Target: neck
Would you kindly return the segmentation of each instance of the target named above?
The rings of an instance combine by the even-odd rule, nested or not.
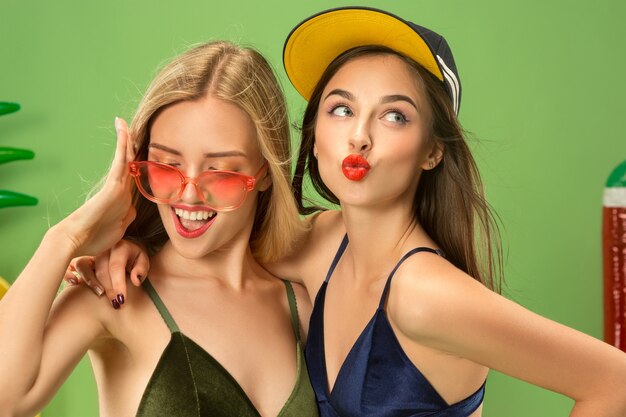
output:
[[[432,242],[415,219],[410,205],[404,205],[397,204],[392,207],[360,207],[342,206],[342,215],[347,234],[350,241],[346,255],[352,266],[355,278],[367,280],[377,279],[388,273],[388,269],[407,251],[411,248],[420,245],[432,245]]]
[[[244,289],[247,284],[261,273],[262,269],[253,256],[247,240],[237,239],[203,256],[190,258],[182,255],[169,240],[154,257],[152,261],[160,275],[168,278],[175,277],[186,279],[191,279],[195,282],[209,281],[238,290]]]

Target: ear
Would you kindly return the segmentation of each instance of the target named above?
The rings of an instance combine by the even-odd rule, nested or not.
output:
[[[270,188],[272,184],[272,180],[269,165],[268,165],[264,172],[259,179],[257,184],[255,188],[259,191],[261,192],[265,191]]]
[[[443,142],[436,140],[434,140],[432,147],[425,159],[420,166],[424,170],[430,170],[435,168],[440,162],[442,160],[445,148]]]
[[[314,143],[313,148],[313,154],[315,158],[316,160],[318,156],[318,152],[316,143]]]

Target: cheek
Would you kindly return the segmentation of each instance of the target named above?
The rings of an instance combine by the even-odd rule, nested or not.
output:
[[[331,125],[330,123],[318,120],[315,127],[315,143],[318,153],[324,154],[336,148],[342,137],[342,129],[341,125],[336,123]]]
[[[395,141],[393,145],[386,148],[384,153],[379,153],[382,164],[381,167],[386,172],[389,177],[396,178],[397,181],[406,184],[413,183],[413,179],[421,172],[421,167],[428,153],[426,147],[420,144],[416,143],[414,137],[412,141],[408,140]]]
[[[168,227],[173,224],[172,221],[172,211],[169,205],[165,205],[159,204],[157,206],[160,217],[163,224],[166,229],[166,231]]]

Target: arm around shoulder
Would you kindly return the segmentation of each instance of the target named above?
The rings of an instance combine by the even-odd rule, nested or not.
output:
[[[310,272],[318,270],[320,265],[325,265],[327,254],[337,249],[332,247],[334,240],[340,241],[345,232],[345,228],[341,216],[341,212],[330,210],[316,213],[305,220],[310,223],[310,227],[288,256],[276,262],[266,265],[266,269],[276,276],[305,285],[311,295],[311,289],[316,286],[316,280]]]

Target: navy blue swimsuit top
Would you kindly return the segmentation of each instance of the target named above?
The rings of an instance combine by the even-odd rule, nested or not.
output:
[[[323,315],[325,296],[328,281],[349,242],[345,235],[326,277],[316,297],[310,321],[309,336],[306,348],[306,358],[311,380],[316,396],[321,417],[465,417],[471,415],[482,404],[485,387],[484,383],[474,394],[459,402],[449,406],[429,382],[410,360],[403,350],[388,320],[384,309],[392,277],[400,265],[410,256],[421,251],[425,251],[442,255],[440,251],[423,247],[413,249],[403,256],[389,275],[376,312],[352,347],[339,371],[332,392],[329,392],[324,349],[324,328]]]

